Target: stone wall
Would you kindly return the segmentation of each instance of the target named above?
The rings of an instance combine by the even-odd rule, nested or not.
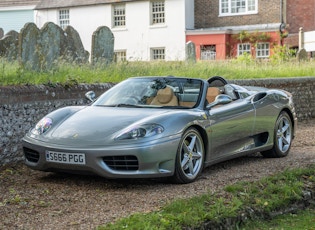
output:
[[[87,104],[84,95],[87,91],[94,90],[98,96],[113,86],[113,84],[107,83],[108,84],[86,85],[84,84],[67,87],[58,85],[56,86],[47,86],[43,85],[39,86],[18,86],[10,87],[0,86],[0,162],[0,166],[10,163],[19,161],[23,159],[21,148],[21,139],[29,129],[35,125],[43,116],[52,111],[65,106],[76,105],[82,105]]]
[[[0,86],[0,167],[7,164],[23,160],[23,155],[21,149],[21,139],[29,129],[35,125],[44,115],[58,108],[70,105],[83,105],[87,103],[83,95],[90,90],[94,90],[97,95],[105,91],[114,85],[110,83],[89,85],[83,84],[65,87],[60,85],[54,86],[48,86],[44,85],[36,86],[20,86],[8,87]],[[293,94],[298,117],[300,121],[315,118],[315,77],[305,77],[301,78],[275,79],[244,80],[231,81],[229,82],[244,85],[265,86],[263,87],[285,89]]]

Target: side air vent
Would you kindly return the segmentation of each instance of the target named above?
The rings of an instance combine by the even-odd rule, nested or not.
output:
[[[266,92],[261,92],[263,93],[259,93],[254,96],[253,101],[254,102],[256,102],[264,98],[267,94]]]
[[[24,147],[23,150],[25,157],[28,161],[36,163],[39,161],[39,153],[36,151]]]
[[[139,164],[138,159],[134,156],[106,156],[108,157],[103,157],[103,160],[106,165],[110,168],[114,170],[115,170],[134,171],[139,169]]]

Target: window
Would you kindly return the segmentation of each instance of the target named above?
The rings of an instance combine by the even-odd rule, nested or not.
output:
[[[165,60],[165,48],[152,48],[151,51],[151,59],[154,60]]]
[[[151,2],[151,25],[157,24],[161,24],[165,23],[165,5],[164,1],[155,1]]]
[[[228,15],[247,14],[253,14],[258,12],[258,0],[220,0],[220,15]]]
[[[215,60],[216,58],[216,45],[204,45],[200,47],[201,49],[201,60]]]
[[[125,16],[125,5],[120,4],[118,5],[114,5],[113,12],[113,27],[124,27],[126,25]]]
[[[114,55],[115,61],[116,62],[121,62],[126,61],[126,51],[124,50],[120,50],[122,51],[115,51]]]
[[[269,43],[258,43],[256,49],[256,58],[265,58],[269,57],[270,53],[269,52]]]
[[[251,47],[249,43],[246,43],[242,44],[238,44],[238,56],[239,56],[245,53],[251,54]]]
[[[59,10],[59,26],[63,29],[65,29],[70,23],[69,10],[67,9],[62,9],[64,10]]]

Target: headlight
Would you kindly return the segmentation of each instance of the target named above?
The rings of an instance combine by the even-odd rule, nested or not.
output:
[[[32,134],[36,135],[40,135],[46,132],[47,132],[47,131],[52,125],[52,119],[47,117],[46,117],[42,119],[41,119],[31,131]]]
[[[139,126],[130,128],[122,131],[116,138],[116,139],[120,140],[127,139],[133,139],[149,137],[162,133],[164,130],[164,129],[161,125],[155,124],[147,124]]]

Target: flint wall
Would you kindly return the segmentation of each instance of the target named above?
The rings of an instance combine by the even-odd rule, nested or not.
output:
[[[96,84],[90,85],[84,84],[69,86],[48,86],[44,85],[36,86],[22,86],[6,87],[0,86],[0,167],[5,165],[23,160],[23,155],[21,149],[21,139],[28,130],[38,122],[45,114],[62,107],[70,105],[83,105],[87,103],[83,95],[90,90],[94,90],[97,95],[105,91],[114,85],[110,83]],[[244,85],[265,86],[263,87],[285,89],[293,94],[299,121],[315,118],[315,77],[298,77],[300,78],[274,79],[244,80],[231,81],[229,82]]]

